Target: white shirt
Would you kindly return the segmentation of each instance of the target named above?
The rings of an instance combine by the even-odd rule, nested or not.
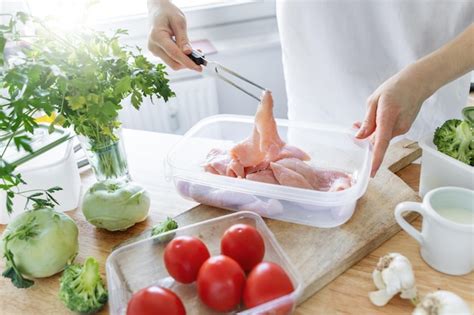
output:
[[[366,108],[366,99],[380,84],[406,66],[450,41],[470,24],[474,22],[474,0],[291,0],[277,1],[277,14],[282,46],[284,68],[288,101],[288,119],[344,125],[350,127],[355,120],[363,120]],[[417,140],[431,132],[449,118],[460,117],[460,112],[467,102],[470,78],[468,74],[443,87],[425,102],[407,137]]]

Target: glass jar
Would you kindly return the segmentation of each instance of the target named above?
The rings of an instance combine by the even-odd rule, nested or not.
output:
[[[121,130],[120,128],[114,131],[117,140],[114,141],[110,140],[99,142],[97,140],[82,136],[78,136],[82,147],[84,149],[88,160],[98,181],[102,181],[108,179],[114,179],[127,181],[131,179],[129,172],[127,159],[122,137]]]

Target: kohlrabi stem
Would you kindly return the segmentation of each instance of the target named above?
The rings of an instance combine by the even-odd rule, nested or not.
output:
[[[411,303],[415,306],[417,306],[419,304],[420,300],[418,294],[416,294],[416,296],[410,299]]]

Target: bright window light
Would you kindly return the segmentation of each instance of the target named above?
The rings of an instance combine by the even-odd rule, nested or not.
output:
[[[92,27],[109,25],[114,28],[127,28],[133,33],[132,29],[139,29],[133,24],[128,25],[125,23],[142,19],[146,19],[147,9],[147,0],[0,0],[0,13],[12,13],[18,11],[23,11],[41,18],[49,17],[48,24],[59,32],[73,32],[83,27]],[[261,8],[264,3],[273,4],[275,0],[172,0],[176,5],[183,9],[189,18],[189,26],[195,27],[201,25],[208,25],[211,12],[215,23],[226,23],[230,21],[237,21],[248,17],[250,13],[258,14],[247,7],[244,11],[240,9],[240,4],[254,4]],[[268,9],[262,11],[262,16],[269,14]],[[5,22],[5,17],[0,16],[0,23]]]
[[[69,25],[76,24],[93,23],[101,21],[119,18],[124,18],[139,15],[143,15],[147,13],[147,0],[0,0],[0,11],[8,11],[10,12],[18,10],[28,11],[36,16],[43,17],[49,16],[61,21],[61,24]],[[263,0],[174,0],[173,2],[182,9],[195,9],[213,6],[239,4],[237,3],[259,2]]]

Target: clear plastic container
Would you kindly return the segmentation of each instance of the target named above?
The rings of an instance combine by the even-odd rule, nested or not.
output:
[[[20,156],[25,162],[18,166],[16,171],[22,175],[22,179],[27,183],[18,185],[18,191],[33,191],[23,195],[28,196],[36,190],[44,190],[57,186],[63,189],[52,194],[59,204],[55,208],[56,211],[62,212],[72,210],[78,207],[80,199],[81,187],[80,177],[73,149],[73,139],[70,138],[70,134],[66,130],[58,128],[54,134],[49,134],[47,127],[39,128],[35,131],[35,137],[32,145],[35,152],[34,156]],[[26,198],[21,196],[16,195],[13,199],[13,212],[9,215],[6,210],[6,193],[0,190],[0,224],[7,224],[17,215],[21,213],[25,210]]]
[[[158,285],[170,289],[178,295],[184,304],[188,315],[199,314],[220,314],[211,310],[201,303],[197,295],[196,284],[181,284],[174,281],[167,272],[163,262],[163,255],[167,242],[163,240],[176,236],[192,236],[200,238],[207,246],[212,255],[220,255],[220,239],[226,229],[235,224],[242,223],[255,227],[261,234],[265,243],[265,252],[264,261],[274,262],[281,266],[288,274],[293,284],[295,290],[291,293],[251,309],[243,309],[227,314],[291,314],[302,291],[302,281],[270,230],[260,216],[251,212],[239,212],[179,228],[161,235],[136,242],[119,248],[111,253],[106,262],[106,268],[109,297],[109,307],[112,315],[121,315],[126,313],[127,304],[133,293],[143,288],[153,285]],[[271,313],[278,310],[280,313]]]
[[[474,168],[443,153],[438,151],[432,140],[434,136],[430,136],[420,141],[419,144],[423,151],[422,158],[420,180],[420,196],[424,196],[428,192],[433,189],[444,186],[452,186],[461,187],[469,189],[474,189]]]
[[[334,126],[320,125],[277,119],[278,130],[281,138],[288,143],[299,147],[311,156],[311,164],[318,168],[343,171],[352,174],[353,184],[349,189],[336,192],[325,192],[270,184],[212,174],[204,172],[203,166],[207,153],[213,148],[229,149],[234,145],[250,135],[254,126],[254,118],[249,116],[218,115],[204,119],[190,129],[180,141],[170,151],[165,162],[168,178],[173,180],[178,191],[184,197],[205,204],[236,211],[244,210],[256,212],[263,216],[279,220],[320,227],[334,227],[345,223],[353,214],[357,201],[365,192],[368,184],[371,161],[371,146],[369,141],[355,140],[353,131]]]

